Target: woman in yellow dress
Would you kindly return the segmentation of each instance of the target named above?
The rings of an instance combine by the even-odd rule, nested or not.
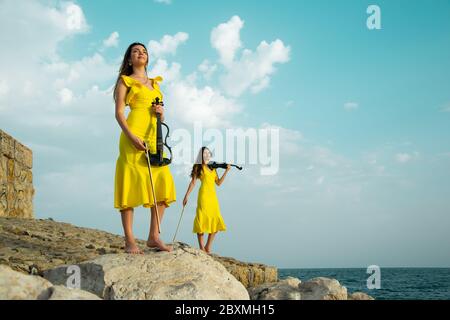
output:
[[[202,147],[199,152],[196,162],[193,167],[191,174],[191,181],[183,201],[183,206],[186,206],[190,192],[193,190],[197,179],[200,179],[201,185],[198,193],[196,214],[193,225],[193,233],[197,233],[198,240],[200,249],[210,254],[213,239],[218,231],[226,231],[226,226],[220,212],[220,209],[215,188],[215,184],[219,186],[223,183],[226,175],[230,169],[230,165],[228,165],[220,180],[215,169],[211,170],[207,165],[211,157],[211,151],[206,147]],[[206,245],[204,245],[203,236],[204,232],[209,234]]]
[[[150,230],[147,242],[147,247],[154,247],[164,251],[171,251],[172,247],[165,244],[159,237],[159,232],[157,227],[156,212],[151,187],[147,161],[145,154],[145,143],[152,153],[156,153],[156,113],[160,113],[162,122],[164,118],[164,110],[162,106],[150,104],[156,97],[163,98],[158,83],[163,77],[148,78],[147,74],[148,54],[146,47],[141,43],[135,42],[130,45],[125,54],[114,90],[115,108],[115,116],[122,130],[119,141],[119,155],[116,162],[114,198],[114,207],[120,211],[125,237],[125,251],[129,253],[142,254],[141,249],[136,245],[132,230],[134,207],[142,205],[147,208],[151,208],[151,215]],[[161,223],[166,208],[177,199],[174,182],[168,165],[160,167],[151,166],[153,180],[158,207],[159,219]],[[124,114],[124,109],[127,104],[131,109],[126,120]]]

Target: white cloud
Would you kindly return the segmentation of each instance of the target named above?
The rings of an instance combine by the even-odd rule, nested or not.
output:
[[[193,124],[197,121],[201,122],[206,127],[221,127],[228,126],[233,116],[241,110],[241,106],[234,100],[226,98],[218,91],[208,86],[199,88],[192,84],[181,81],[173,84],[169,87],[170,101],[170,109],[167,110],[170,115],[185,124]]]
[[[39,61],[43,58],[52,57],[56,56],[56,47],[59,42],[65,38],[71,35],[88,31],[89,27],[86,22],[82,9],[77,5],[71,2],[57,3],[56,5],[46,6],[38,1],[21,1],[5,0],[0,2],[0,30],[8,30],[8,32],[2,32],[1,36],[2,44],[2,62],[0,62],[0,67],[8,66],[10,61],[17,60],[21,61],[21,64],[30,64]]]
[[[157,59],[153,67],[149,71],[149,76],[152,77],[158,76],[162,76],[163,80],[162,85],[166,85],[172,82],[181,81],[182,76],[181,73],[181,66],[178,62],[173,62],[169,64],[167,60],[163,59]]]
[[[40,110],[50,104],[59,102],[58,91],[66,85],[55,86],[54,76],[49,76],[42,66],[54,63],[58,61],[57,47],[60,42],[73,35],[88,31],[89,27],[85,19],[81,7],[71,2],[58,3],[45,5],[38,1],[17,1],[5,0],[0,3],[0,30],[9,30],[1,34],[2,47],[0,63],[0,69],[4,78],[9,80],[3,84],[3,99],[0,108],[4,109],[7,102],[15,104],[15,109],[25,109],[34,105],[39,105]],[[67,68],[67,64],[63,62],[54,66],[54,70]],[[20,67],[11,68],[11,61],[20,61]],[[16,105],[16,101],[27,101],[22,103]],[[13,111],[5,109],[8,113]]]
[[[255,53],[248,49],[244,50],[240,59],[229,64],[226,74],[220,78],[220,82],[226,93],[234,97],[237,97],[250,88],[252,93],[256,93],[267,87],[270,81],[270,77],[276,70],[274,66],[277,63],[284,63],[289,61],[290,47],[285,45],[281,40],[277,39],[269,44],[263,40],[258,46]]]
[[[67,104],[71,102],[73,98],[73,93],[70,89],[66,88],[63,88],[63,89],[59,91],[60,98],[60,102],[63,104]]]
[[[116,47],[118,46],[119,38],[119,33],[115,31],[113,32],[112,32],[108,38],[103,41],[103,45],[106,47]]]
[[[210,80],[212,76],[217,69],[217,65],[216,64],[212,64],[208,59],[206,59],[202,61],[202,62],[198,67],[198,69],[203,75],[206,80]]]
[[[285,45],[281,40],[277,39],[269,43],[262,40],[254,52],[248,49],[243,50],[240,58],[236,59],[239,50],[243,47],[240,37],[240,32],[244,25],[244,21],[240,17],[235,15],[229,21],[220,24],[216,27],[212,29],[210,38],[212,47],[216,49],[219,55],[219,62],[225,67],[225,74],[220,77],[220,83],[226,94],[235,97],[239,96],[248,89],[253,93],[257,93],[269,86],[270,81],[270,77],[276,70],[274,66],[277,63],[285,63],[289,61],[290,47]]]
[[[397,153],[395,156],[396,161],[400,163],[405,163],[411,160],[411,158],[412,158],[410,154],[406,153]]]
[[[66,87],[78,92],[83,92],[89,88],[94,83],[103,83],[111,81],[111,75],[115,73],[116,67],[105,60],[102,54],[96,52],[91,56],[84,57],[80,60],[68,63],[58,59],[48,64],[43,66],[45,72],[54,79],[52,84],[55,88],[60,89]],[[97,70],[94,72],[91,70]]]
[[[344,109],[348,111],[350,111],[355,110],[359,108],[359,104],[356,102],[346,102],[344,105]]]
[[[168,5],[172,3],[172,0],[154,0],[155,3],[165,4]]]
[[[210,38],[211,43],[212,47],[218,51],[220,57],[220,61],[224,66],[230,67],[234,59],[236,52],[242,45],[240,39],[240,31],[244,24],[244,22],[237,16],[233,16],[228,22],[220,24],[212,30]]]
[[[285,104],[286,107],[292,107],[294,105],[294,101],[292,100],[288,100]]]
[[[286,128],[280,126],[267,123],[262,123],[261,126],[262,129],[275,129],[279,131],[279,138],[282,142],[280,145],[280,152],[285,155],[297,155],[301,152],[301,148],[299,143],[303,140],[303,135],[300,131]]]
[[[166,55],[170,55],[175,56],[178,46],[182,44],[188,40],[189,36],[186,32],[179,32],[172,36],[168,35],[164,35],[159,42],[153,40],[149,41],[148,45],[149,53],[149,58],[151,62],[151,59],[162,58],[166,56]]]

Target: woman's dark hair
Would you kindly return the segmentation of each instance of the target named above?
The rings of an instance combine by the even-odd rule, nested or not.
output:
[[[201,157],[201,163],[196,163],[194,164],[190,175],[191,178],[196,178],[200,179],[200,178],[202,174],[202,166],[204,161],[203,156],[204,150],[206,149],[210,151],[211,152],[207,147],[203,146],[200,151]],[[197,159],[197,162],[200,160],[200,159]],[[199,158],[200,158],[200,156],[198,157]]]
[[[119,70],[119,74],[116,80],[116,83],[114,87],[113,96],[114,100],[116,100],[116,94],[117,88],[121,75],[125,75],[129,76],[133,73],[133,69],[132,65],[129,65],[129,61],[131,58],[131,51],[134,46],[139,45],[144,47],[147,53],[147,62],[145,68],[146,74],[147,72],[147,68],[149,59],[148,57],[148,53],[147,49],[145,45],[139,42],[135,42],[131,44],[130,44],[127,49],[124,55],[124,57]]]

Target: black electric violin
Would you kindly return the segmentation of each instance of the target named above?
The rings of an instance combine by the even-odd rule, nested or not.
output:
[[[156,155],[149,152],[151,165],[158,166],[162,166],[169,165],[172,161],[172,152],[170,147],[167,143],[167,139],[169,136],[170,129],[165,123],[161,121],[161,114],[156,112],[157,122],[156,148]],[[156,97],[154,101],[153,101],[151,106],[161,104],[159,105],[164,106],[163,101],[160,101],[159,97]],[[163,153],[164,149],[164,145],[168,149],[170,154],[170,158],[165,158]],[[162,126],[166,127],[167,131],[166,135],[163,142],[162,131]]]
[[[207,164],[210,170],[220,168],[226,169],[228,165],[228,163],[218,163],[214,161],[212,161]],[[239,170],[242,170],[242,167],[238,166],[234,164],[230,164],[230,166],[234,166],[235,167]]]

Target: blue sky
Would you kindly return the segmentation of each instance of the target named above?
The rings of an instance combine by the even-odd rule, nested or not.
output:
[[[218,254],[285,267],[366,267],[372,264],[383,266],[449,266],[450,190],[450,1],[187,1],[173,0],[166,4],[148,0],[126,2],[98,0],[70,2],[50,1],[21,2],[5,1],[0,4],[1,30],[14,25],[7,34],[2,31],[0,99],[0,127],[31,148],[34,153],[35,212],[38,219],[46,217],[121,234],[120,218],[113,207],[113,181],[120,129],[114,118],[114,107],[109,90],[114,82],[121,59],[129,42],[138,41],[148,44],[150,55],[149,70],[164,77],[162,84],[168,108],[168,122],[171,128],[192,130],[192,111],[205,115],[201,120],[220,130],[230,127],[257,128],[268,125],[280,128],[280,169],[276,176],[260,176],[258,165],[248,165],[243,172],[232,171],[218,191],[222,213],[229,230],[219,235],[213,247]],[[177,191],[177,202],[166,211],[163,227],[163,239],[170,241],[181,213],[181,202],[189,182],[183,166],[172,165]],[[197,193],[193,192],[179,232],[179,240],[196,245],[196,237],[191,232]],[[366,28],[367,6],[377,4],[381,10],[381,31]],[[135,235],[144,239],[148,231],[148,212],[138,207],[135,216]],[[215,47],[212,35],[221,25],[226,28],[217,37],[239,39],[238,47]],[[66,27],[70,12],[76,12],[79,19],[76,27]],[[198,67],[205,61],[212,75],[207,78]],[[234,53],[232,61],[221,60],[222,54]],[[246,49],[251,53],[247,61],[241,57]],[[164,48],[164,36],[174,47]],[[161,48],[161,53],[152,55],[152,48]],[[256,49],[265,41],[267,51]],[[11,69],[11,60],[19,62]],[[209,92],[213,98],[204,100]]]

